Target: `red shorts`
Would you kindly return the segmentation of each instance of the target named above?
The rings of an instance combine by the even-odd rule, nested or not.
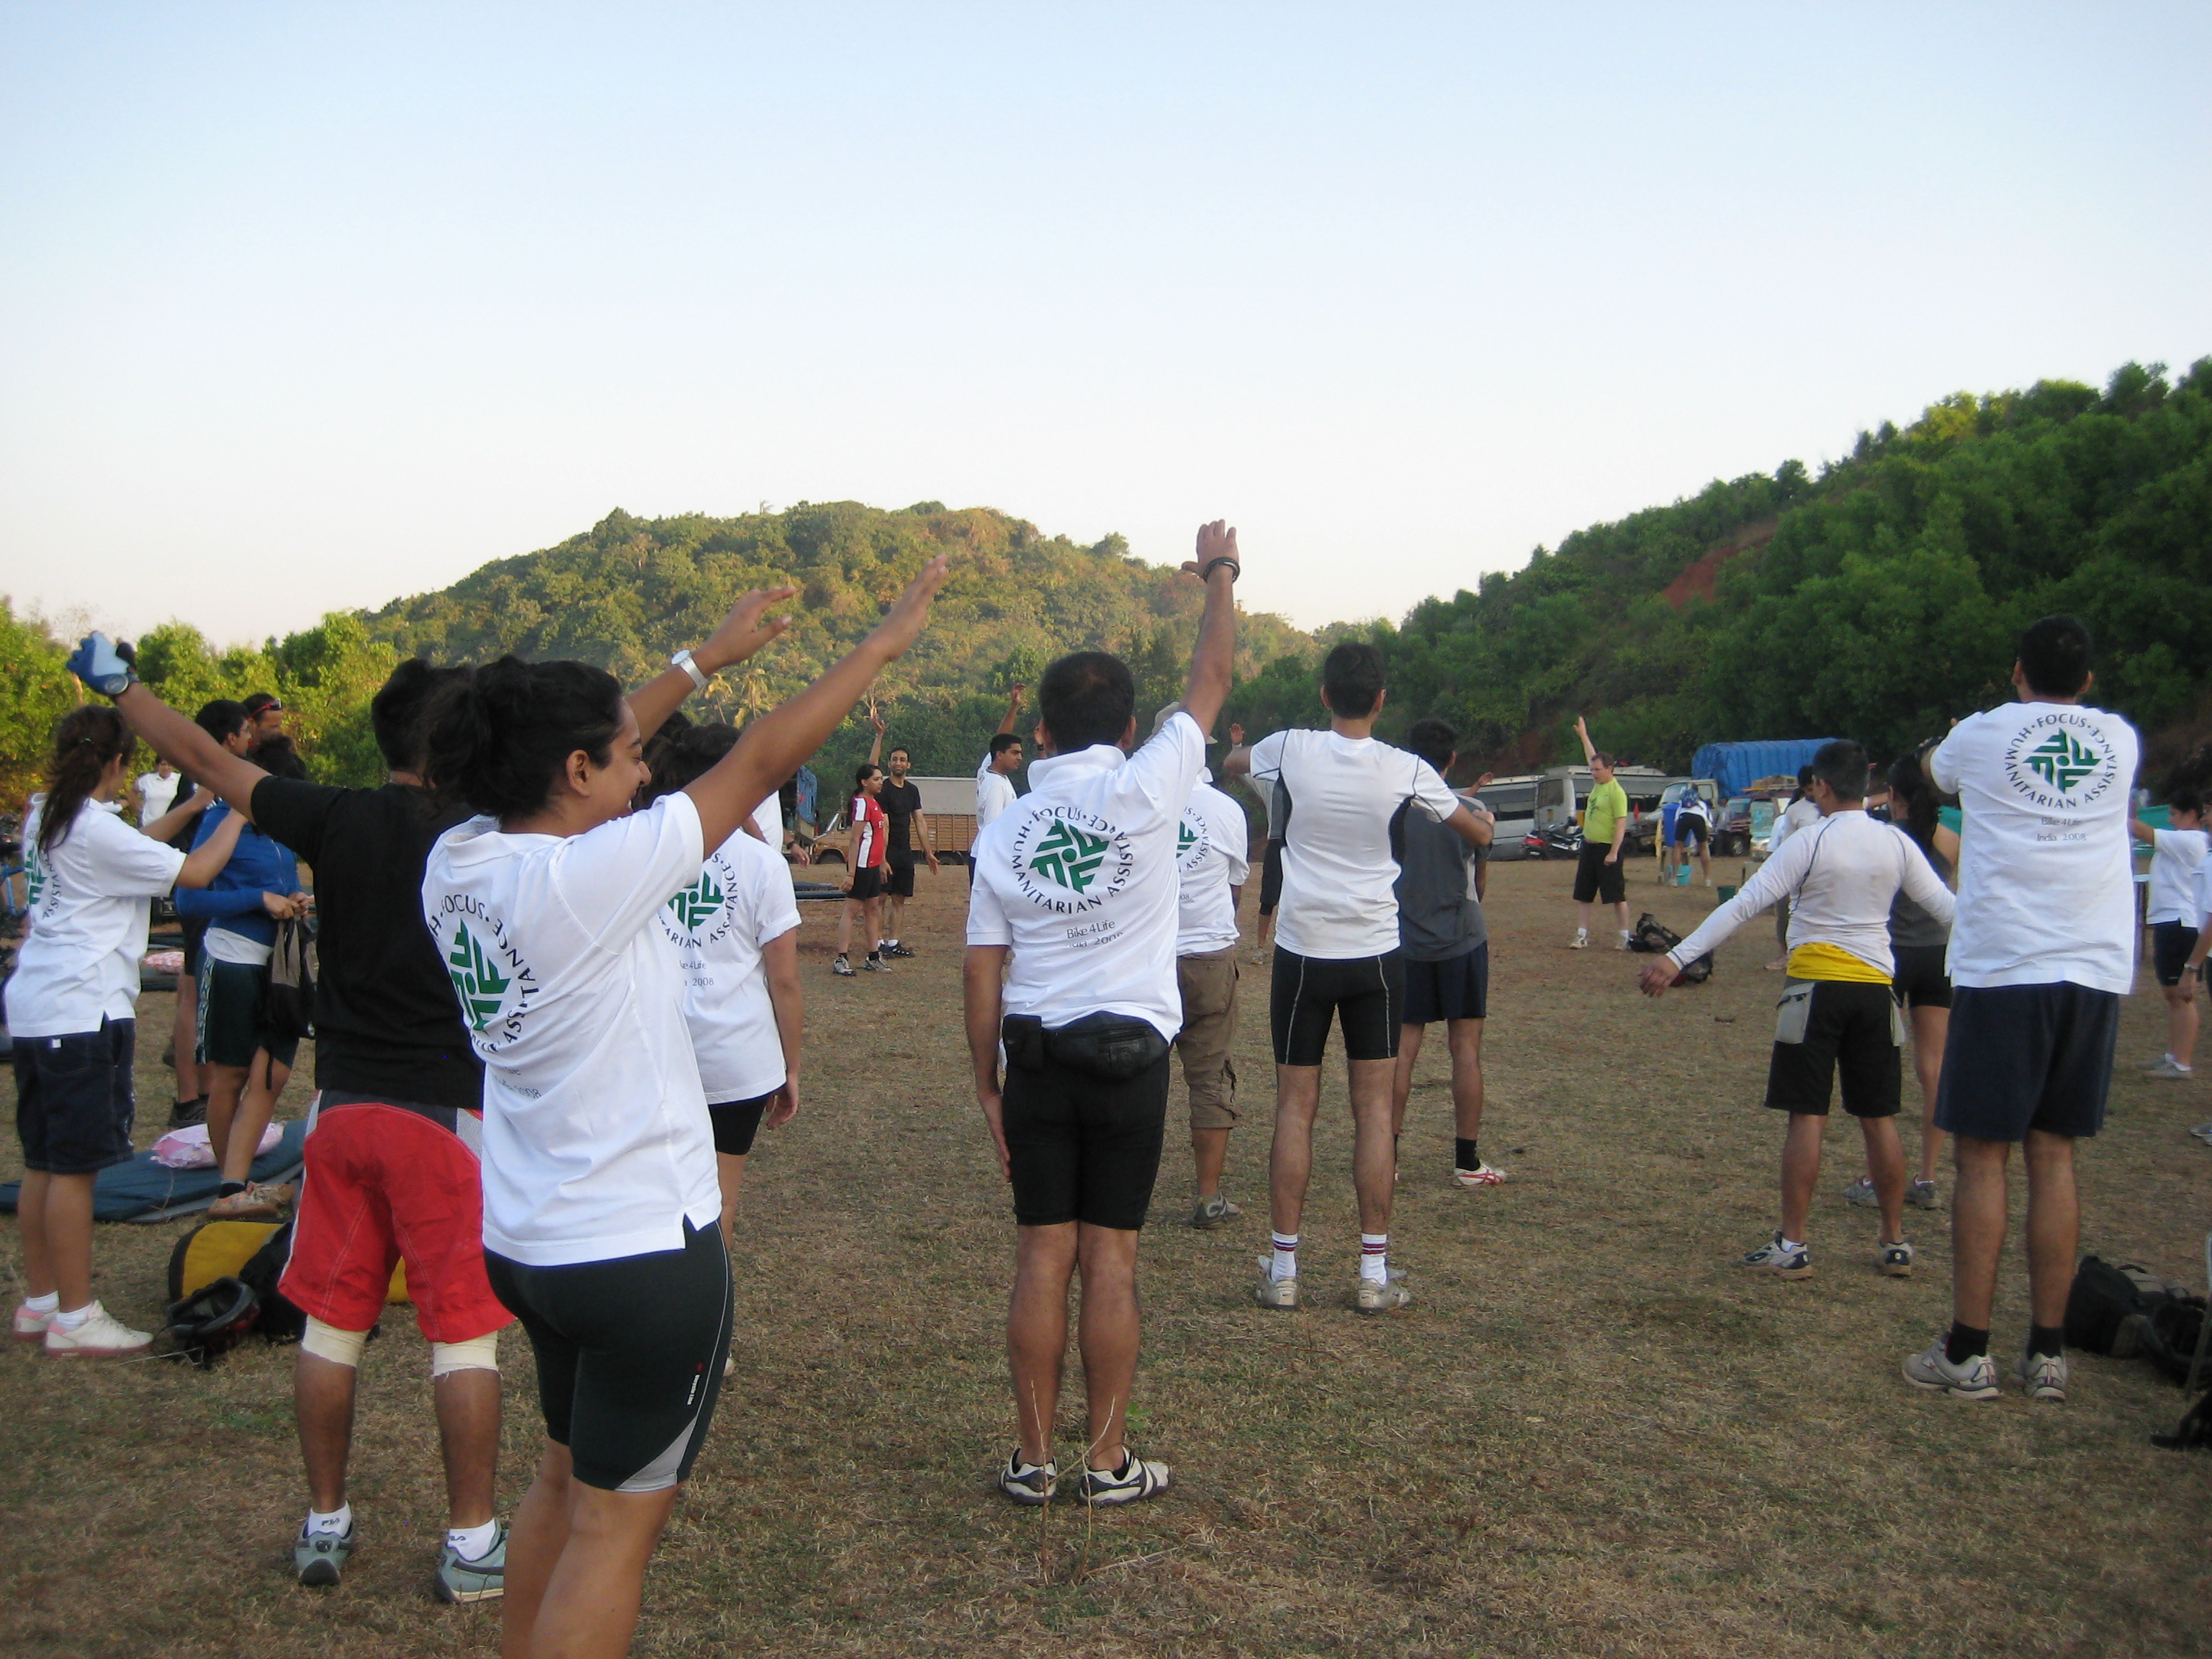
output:
[[[289,1257],[279,1283],[283,1294],[311,1316],[338,1329],[363,1332],[376,1323],[386,1304],[395,1264],[404,1258],[408,1293],[425,1340],[449,1344],[471,1340],[506,1327],[513,1317],[494,1294],[486,1278],[482,1237],[481,1174],[477,1157],[456,1134],[417,1112],[391,1105],[350,1103],[319,1109],[303,1146],[304,1172]]]

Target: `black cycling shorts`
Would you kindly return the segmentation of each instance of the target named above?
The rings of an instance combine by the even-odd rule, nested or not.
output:
[[[1708,826],[1705,819],[1700,815],[1679,815],[1674,825],[1674,842],[1678,848],[1693,840],[1702,848],[1708,839]]]
[[[1900,1109],[1901,1079],[1897,1005],[1891,986],[1876,982],[1787,980],[1771,1060],[1765,1105],[1795,1114],[1828,1115],[1832,1083],[1840,1071],[1844,1109],[1859,1119],[1895,1116]]]
[[[1954,993],[1947,971],[1947,946],[1893,947],[1894,967],[1893,987],[1896,1001],[1907,1006],[1950,1008]]]
[[[2183,978],[2188,957],[2198,941],[2198,929],[2178,919],[2153,924],[2153,966],[2157,982],[2165,988],[2179,986]]]
[[[886,867],[884,892],[890,896],[911,899],[915,894],[915,871],[916,860],[911,856],[902,858],[893,856],[889,860]]]
[[[683,1249],[555,1267],[520,1264],[486,1249],[485,1265],[493,1291],[523,1326],[533,1349],[547,1437],[568,1449],[576,1480],[599,1489],[627,1492],[663,1491],[686,1480],[714,1413],[729,1342],[732,1300],[728,1261],[720,1227],[696,1228],[686,1219]]]
[[[1626,877],[1621,863],[1617,860],[1607,863],[1607,855],[1613,850],[1610,843],[1585,843],[1579,855],[1572,893],[1574,901],[1583,904],[1598,899],[1610,905],[1626,902]]]
[[[1279,948],[1274,956],[1271,991],[1271,1032],[1278,1065],[1320,1066],[1333,1019],[1341,1023],[1347,1059],[1354,1060],[1395,1059],[1407,1004],[1405,966],[1400,952],[1346,960],[1304,957]]]
[[[775,1097],[775,1091],[757,1098],[710,1104],[708,1108],[715,1149],[720,1155],[743,1157],[750,1153],[767,1106]]]
[[[1002,1125],[1008,1152],[1016,1218],[1024,1226],[1056,1225],[1073,1222],[1125,1231],[1142,1229],[1160,1163],[1170,1079],[1170,1051],[1164,1049],[1158,1061],[1126,1079],[1108,1079],[1062,1066],[1042,1055],[1036,1066],[1009,1064],[1002,1091]]]
[[[1423,1026],[1440,1021],[1486,1019],[1489,962],[1487,940],[1471,951],[1441,961],[1407,960],[1404,964],[1405,997],[1401,1024]]]
[[[1990,1141],[2021,1142],[2031,1129],[2075,1138],[2093,1136],[2101,1128],[2117,1042],[2120,1002],[2118,994],[2063,981],[2019,986],[1955,988],[1936,1108],[1935,1126],[1948,1133]]]
[[[1267,843],[1259,901],[1259,915],[1272,915],[1279,906],[1283,882],[1283,860],[1285,842],[1280,840],[1269,840]]]

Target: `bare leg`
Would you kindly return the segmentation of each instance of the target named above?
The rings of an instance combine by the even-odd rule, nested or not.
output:
[[[1297,1234],[1311,1167],[1313,1125],[1317,1110],[1320,1080],[1319,1066],[1277,1066],[1277,1104],[1270,1158],[1271,1222],[1274,1231],[1287,1236]]]
[[[1578,932],[1589,933],[1593,921],[1593,905],[1592,902],[1577,901],[1576,904]]]
[[[862,908],[862,902],[848,897],[842,906],[837,937],[836,955],[848,956],[851,927],[855,915]]]
[[[680,1486],[645,1492],[620,1492],[592,1487],[570,1478],[565,1540],[544,1586],[526,1651],[530,1659],[618,1659],[629,1651],[636,1623],[647,1566],[680,1492]]]
[[[1195,1170],[1196,1197],[1202,1200],[1218,1193],[1224,1166],[1231,1130],[1224,1128],[1193,1128],[1190,1133]]]
[[[2011,1148],[2009,1143],[1955,1135],[1953,1140],[1955,1180],[1952,1205],[1954,1321],[1971,1328],[1986,1329],[1990,1322],[1997,1267],[2007,1225],[2007,1166]],[[2058,1293],[2058,1323],[2063,1324],[2064,1291]]]
[[[2197,1034],[2199,1018],[2197,1004],[2193,999],[2184,999],[2179,987],[2166,988],[2169,1032],[2168,1052],[2175,1061],[2185,1066],[2192,1065],[2194,1047]]]
[[[325,1515],[339,1510],[346,1501],[345,1479],[355,1418],[356,1369],[302,1350],[296,1353],[295,1376],[295,1417],[313,1509]]]
[[[1079,1255],[1078,1223],[1018,1228],[1016,1277],[1009,1305],[1007,1338],[1010,1368],[1019,1425],[1022,1456],[1026,1462],[1041,1465],[1049,1460],[1066,1340],[1068,1288]],[[1086,1318],[1090,1298],[1086,1286]]]
[[[92,1204],[94,1176],[90,1175],[55,1175],[33,1170],[25,1174],[19,1198],[18,1230],[24,1256],[26,1293],[33,1297],[58,1293],[61,1310],[74,1310],[91,1303]]]
[[[208,1092],[207,1125],[210,1148],[220,1167],[227,1165],[229,1137],[249,1073],[247,1067],[208,1065],[202,1068],[202,1078]]]
[[[902,895],[891,894],[887,900],[888,928],[885,938],[895,939],[902,938],[902,920],[905,900]]]
[[[1355,1134],[1354,1174],[1362,1231],[1371,1234],[1387,1234],[1394,1200],[1396,1165],[1391,1128],[1393,1084],[1396,1063],[1395,1059],[1346,1061]]]
[[[1451,1053],[1455,1132],[1459,1138],[1472,1139],[1479,1139],[1485,1102],[1485,1088],[1480,1060],[1484,1019],[1455,1019],[1448,1022],[1448,1039]]]
[[[434,1381],[434,1395],[448,1498],[450,1528],[477,1528],[494,1518],[496,1470],[501,1427],[501,1379],[497,1370],[473,1368],[448,1373]]]
[[[567,1448],[547,1440],[537,1477],[518,1508],[511,1527],[503,1579],[501,1659],[531,1659],[532,1632],[549,1582],[567,1540],[573,1468]]]
[[[1931,1183],[1935,1179],[1944,1136],[1934,1121],[1949,1015],[1948,1008],[1923,1006],[1912,1009],[1910,1015],[1915,1068],[1922,1095],[1921,1133],[1918,1179]]]
[[[1902,1208],[1906,1166],[1894,1116],[1860,1119],[1868,1165],[1880,1206],[1883,1243],[1903,1239]]]
[[[870,953],[875,952],[882,937],[880,924],[880,901],[875,897],[866,901],[863,907],[867,934],[867,949]]]
[[[1628,906],[1625,900],[1616,902],[1613,907],[1616,928],[1620,933],[1628,933],[1631,930],[1631,923]]]
[[[2033,1322],[2053,1328],[2063,1327],[2078,1245],[2079,1207],[2075,1182],[2073,1139],[2030,1129],[2025,1145],[2025,1164],[2028,1183],[2027,1234]]]
[[[1696,853],[1703,879],[1707,884],[1711,884],[1711,860],[1707,841],[1700,840],[1696,843]]]
[[[1826,1123],[1826,1115],[1793,1112],[1790,1115],[1781,1165],[1781,1228],[1785,1239],[1803,1243],[1809,1219],[1809,1210],[1820,1160],[1822,1139]]]
[[[247,1074],[249,1080],[238,1102],[221,1161],[222,1179],[228,1181],[246,1181],[262,1136],[272,1117],[276,1098],[289,1079],[289,1067],[276,1064],[265,1050],[258,1050]]]
[[[1402,1134],[1415,1066],[1425,1039],[1425,1026],[1401,1024],[1398,1054],[1394,1065],[1392,1109],[1392,1130],[1394,1137]]]
[[[1079,1223],[1076,1231],[1083,1285],[1078,1334],[1086,1388],[1088,1464],[1093,1469],[1116,1470],[1123,1462],[1123,1428],[1133,1388],[1139,1344],[1139,1310],[1133,1271],[1139,1233]]]
[[[720,1224],[726,1249],[733,1246],[733,1224],[747,1156],[717,1153],[716,1158],[721,1209]]]

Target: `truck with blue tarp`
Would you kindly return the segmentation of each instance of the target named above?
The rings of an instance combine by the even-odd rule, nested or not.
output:
[[[1833,738],[1817,738],[1806,739],[1770,740],[1708,744],[1697,750],[1690,769],[1692,777],[1713,779],[1723,798],[1745,794],[1753,784],[1770,778],[1786,777],[1793,781],[1800,768],[1810,763],[1818,750]]]

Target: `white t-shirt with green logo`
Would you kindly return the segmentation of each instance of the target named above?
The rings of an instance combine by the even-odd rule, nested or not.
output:
[[[171,890],[185,855],[124,823],[118,804],[88,799],[82,804],[66,836],[46,854],[37,848],[46,797],[35,795],[23,830],[29,927],[3,994],[8,1030],[12,1037],[58,1036],[99,1030],[103,1020],[134,1018],[152,898]]]
[[[786,1066],[762,958],[766,945],[801,924],[788,866],[779,854],[741,829],[709,857],[694,881],[669,897],[659,911],[659,926],[678,952],[684,988],[684,1010],[706,1100],[711,1104],[754,1100],[782,1086]]]
[[[710,1122],[687,1023],[678,954],[655,918],[672,895],[697,881],[705,860],[699,817],[689,796],[677,793],[647,809],[571,837],[502,833],[494,817],[477,817],[445,833],[427,860],[422,890],[426,922],[451,978],[476,1052],[484,1064],[483,1182],[485,1248],[527,1265],[559,1266],[684,1248],[684,1220],[702,1230],[719,1224],[720,1204]]]
[[[1146,1020],[1170,1041],[1182,1027],[1176,960],[1181,881],[1177,854],[1178,824],[1204,763],[1204,738],[1188,715],[1178,711],[1132,757],[1108,744],[1036,760],[1030,767],[1030,790],[979,833],[972,850],[974,872],[966,942],[1012,947],[1003,1002],[1007,1014],[1035,1016],[1053,1029],[1098,1012]]]
[[[1955,726],[1929,759],[1929,773],[1940,789],[1960,796],[1963,822],[1948,971],[1955,984],[1973,988],[2066,981],[2120,994],[2132,989],[2136,936],[2129,800],[2141,750],[2135,730],[2116,714],[2088,707],[2035,702],[2014,704],[1968,717]]]
[[[1229,890],[1243,885],[1248,878],[1248,821],[1239,805],[1211,783],[1211,772],[1202,769],[1178,823],[1178,867],[1181,876],[1176,951],[1179,956],[1205,955],[1236,946],[1239,938],[1235,906]]]

